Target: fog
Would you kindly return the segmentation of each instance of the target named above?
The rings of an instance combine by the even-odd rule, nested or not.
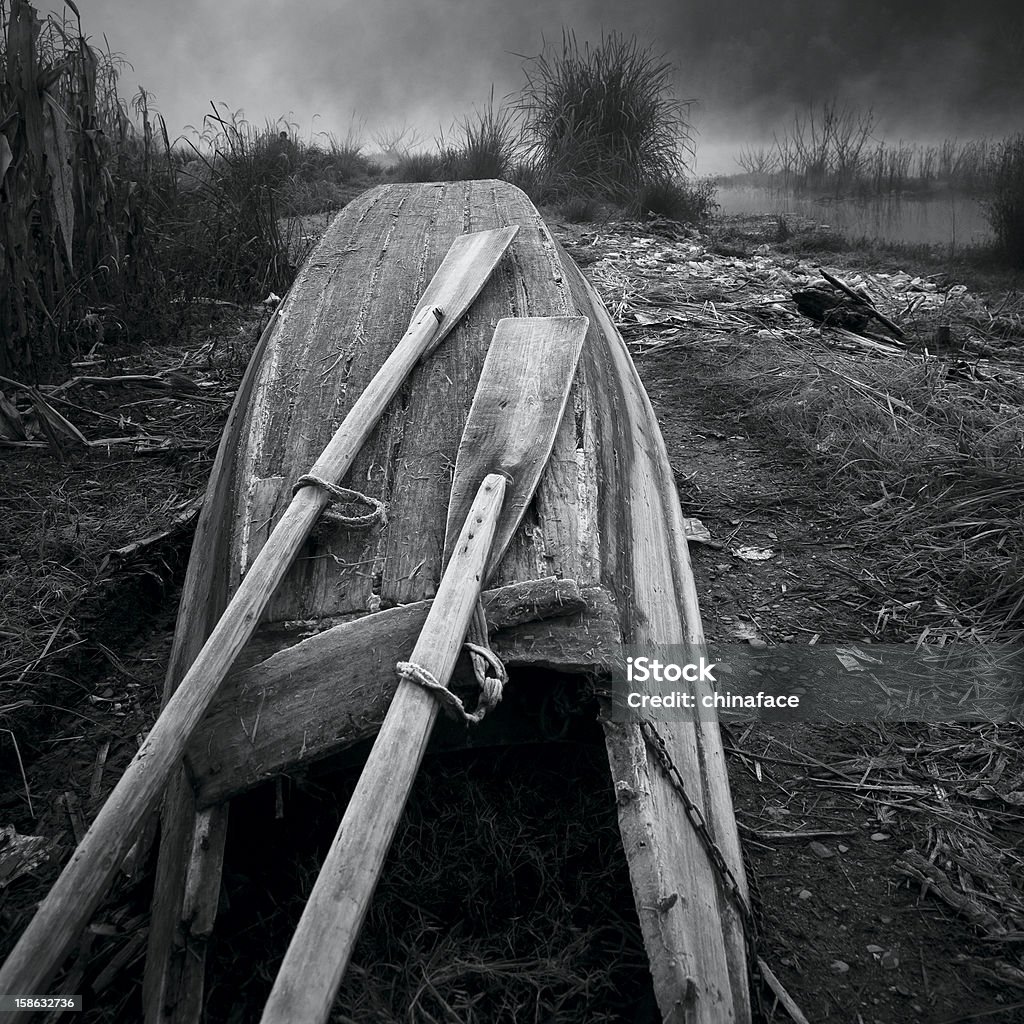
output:
[[[173,5],[111,0],[81,0],[83,27],[94,43],[123,54],[132,66],[123,68],[122,91],[130,96],[141,83],[154,95],[173,135],[200,123],[212,100],[240,111],[257,124],[286,115],[304,136],[323,130],[343,137],[354,124],[369,144],[378,129],[409,123],[429,142],[457,116],[486,101],[492,85],[497,98],[518,90],[524,81],[521,55],[535,55],[546,42],[560,44],[563,27],[572,28],[581,44],[611,30],[635,35],[674,61],[678,98],[695,101],[690,111],[699,130],[697,171],[736,170],[731,158],[738,144],[768,140],[791,119],[794,108],[832,98],[874,110],[880,128],[893,137],[927,140],[949,136],[968,137],[1024,130],[1024,4],[1007,0],[902,0],[898,3],[803,0],[636,3],[572,0],[516,5],[496,0],[325,0],[250,2],[239,0],[185,0]]]

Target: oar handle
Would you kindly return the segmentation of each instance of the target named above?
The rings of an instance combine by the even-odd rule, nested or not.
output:
[[[294,497],[234,594],[226,610],[73,855],[0,971],[0,993],[32,993],[44,990],[45,982],[63,961],[99,903],[109,883],[130,848],[143,821],[156,804],[175,766],[180,762],[191,736],[236,658],[256,630],[266,606],[316,522],[329,497],[318,487],[303,487]],[[313,474],[334,483],[343,477],[382,413],[442,324],[432,307],[421,312],[354,405],[311,470]]]
[[[260,1024],[321,1024],[327,1020],[424,753],[438,712],[437,699],[415,683],[402,679],[285,955]],[[482,481],[410,659],[445,684],[450,679],[479,597],[506,487],[505,476],[491,473]]]

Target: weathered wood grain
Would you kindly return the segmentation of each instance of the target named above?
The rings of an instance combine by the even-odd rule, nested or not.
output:
[[[648,749],[638,725],[605,722],[606,743],[614,781],[626,782],[635,798],[619,802],[620,825],[663,1020],[674,1022],[748,1021],[751,1014],[745,938],[737,910],[728,897],[699,838],[689,824],[670,781]],[[615,505],[622,517],[618,532],[624,541],[615,574],[625,592],[623,600],[634,606],[628,642],[639,645],[686,645],[694,662],[703,651],[703,633],[679,502],[665,445],[648,398],[627,351],[598,295],[570,261],[569,277],[580,304],[591,311],[611,362],[609,400],[616,407],[616,423],[633,438],[632,457],[618,464],[624,476],[614,484],[626,498]],[[746,899],[746,881],[719,730],[716,722],[657,721],[656,726],[684,780],[690,799],[700,808]]]
[[[300,763],[327,756],[377,733],[397,685],[395,662],[406,659],[425,623],[430,601],[392,608],[334,627],[287,648],[256,665],[230,676],[215,704],[196,733],[189,751],[189,767],[200,806],[229,797]],[[534,659],[541,665],[594,663],[610,641],[605,634],[615,623],[604,625],[615,612],[608,598],[592,591],[584,594],[574,582],[552,579],[507,586],[487,593],[484,601],[496,653],[520,665]],[[536,621],[560,615],[558,622]]]

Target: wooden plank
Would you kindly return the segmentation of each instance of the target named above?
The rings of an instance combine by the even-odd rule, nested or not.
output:
[[[232,676],[196,733],[189,750],[189,767],[200,807],[233,795],[303,763],[325,758],[377,733],[397,686],[394,664],[407,657],[425,621],[431,602],[425,601],[379,612],[320,633]],[[493,647],[509,668],[531,665],[573,671],[596,669],[607,662],[620,638],[616,610],[607,592],[598,587],[582,592],[574,582],[551,579],[511,585],[484,594]]]

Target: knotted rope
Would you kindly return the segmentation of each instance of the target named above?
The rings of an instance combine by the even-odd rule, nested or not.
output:
[[[475,639],[467,639],[464,646],[470,653],[480,693],[476,709],[472,712],[467,712],[463,701],[429,671],[413,662],[401,661],[397,663],[396,670],[400,678],[416,683],[433,694],[447,714],[454,719],[474,724],[480,722],[502,699],[504,685],[508,679],[507,671],[499,658],[488,645],[487,628],[482,603],[478,602],[468,634]],[[483,639],[482,643],[474,642]]]
[[[299,478],[293,488],[293,495],[306,486],[317,486],[327,492],[331,503],[339,502],[360,503],[369,507],[370,511],[363,514],[350,515],[328,507],[323,510],[320,519],[355,529],[366,528],[378,521],[383,528],[387,521],[386,507],[383,502],[373,497],[354,490],[338,486],[322,478],[312,474],[305,474]]]

